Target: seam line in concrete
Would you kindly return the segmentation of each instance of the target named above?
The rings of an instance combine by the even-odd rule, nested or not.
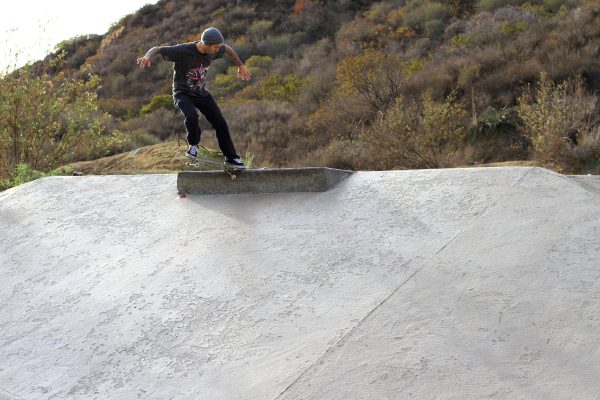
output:
[[[307,368],[295,379],[279,394],[272,400],[277,400],[288,391],[322,360],[344,341],[357,329],[378,309],[383,305],[398,292],[418,273],[424,268],[427,263],[440,253],[452,243],[461,235],[470,229],[474,224],[491,210],[496,207],[501,199],[506,198],[516,185],[517,186],[531,171],[527,170],[524,174],[515,181],[503,192],[483,210],[480,214],[476,216],[466,228],[460,230],[434,253],[430,256],[411,274],[395,289],[351,328],[337,341],[331,346]]]
[[[596,197],[600,196],[600,186],[598,187],[594,186],[580,178],[576,176],[569,176],[569,177],[573,183],[574,181],[581,189],[595,197]]]
[[[22,397],[12,393],[9,391],[5,389],[0,388],[0,394],[4,393],[8,395],[8,396],[12,396],[15,400],[24,400],[26,399]]]

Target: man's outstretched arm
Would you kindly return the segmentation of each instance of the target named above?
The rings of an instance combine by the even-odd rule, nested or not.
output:
[[[225,44],[225,52],[228,56],[238,67],[238,76],[245,81],[249,81],[251,78],[251,73],[246,67],[240,59],[235,51],[229,46]]]
[[[149,67],[150,67],[151,63],[150,58],[154,55],[159,53],[161,48],[160,46],[156,46],[152,48],[142,57],[137,59],[137,64],[143,69]]]

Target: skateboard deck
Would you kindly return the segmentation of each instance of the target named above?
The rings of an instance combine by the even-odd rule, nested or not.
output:
[[[212,160],[203,158],[199,158],[195,161],[189,160],[187,166],[195,168],[199,168],[201,164],[205,164],[210,165],[221,167],[231,178],[233,180],[237,179],[237,174],[241,171],[248,169],[244,167],[242,168],[226,164],[223,162],[219,162]]]

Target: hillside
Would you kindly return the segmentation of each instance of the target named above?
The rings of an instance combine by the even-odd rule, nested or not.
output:
[[[250,84],[240,81],[230,61],[220,60],[211,66],[209,85],[230,125],[238,150],[260,164],[273,166],[316,165],[358,169],[433,168],[528,159],[564,172],[600,173],[600,62],[600,1],[588,0],[370,1],[289,0],[280,2],[217,0],[161,0],[155,5],[149,5],[115,23],[105,36],[80,36],[61,43],[54,54],[32,66],[34,75],[87,80],[91,73],[99,76],[97,107],[103,114],[96,124],[104,136],[111,137],[103,152],[73,155],[72,160],[88,159],[127,151],[184,135],[183,124],[169,97],[173,64],[157,59],[150,70],[139,70],[134,60],[155,45],[167,45],[197,40],[204,28],[216,25],[254,74]],[[204,123],[204,138],[214,136]],[[41,163],[36,168],[56,167]]]

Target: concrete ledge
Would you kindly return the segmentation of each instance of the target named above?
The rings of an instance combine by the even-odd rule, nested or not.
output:
[[[233,180],[225,171],[186,171],[178,173],[177,180],[177,189],[180,194],[225,194],[258,193],[299,192],[323,192],[334,186],[340,181],[350,175],[351,171],[315,167],[311,168],[269,169],[251,169],[238,172],[237,179]]]

